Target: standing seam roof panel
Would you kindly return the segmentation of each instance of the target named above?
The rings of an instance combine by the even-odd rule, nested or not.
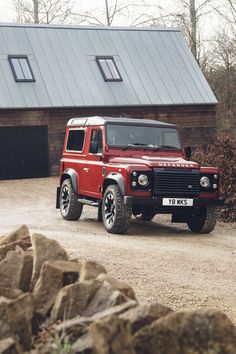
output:
[[[100,89],[101,95],[103,96],[105,104],[109,104],[107,99],[110,94],[110,101],[112,105],[116,105],[117,104],[117,100],[116,93],[113,92],[112,86],[110,82],[105,82],[95,60],[95,56],[101,56],[108,55],[105,49],[102,41],[100,38],[98,33],[94,31],[88,31],[88,35],[90,39],[91,47],[92,51],[91,52],[91,60],[90,65],[92,66],[94,74],[97,78],[97,80],[101,79],[101,83],[99,87]],[[116,85],[118,90],[119,90],[119,85]],[[96,53],[93,56],[92,53]]]
[[[39,25],[13,25],[1,24],[0,29],[0,108],[29,108],[115,106],[173,105],[216,104],[217,101],[208,84],[179,31],[175,29],[141,28],[88,27]],[[9,54],[16,55],[27,55],[35,77],[36,82],[15,82],[8,58]],[[113,56],[123,81],[119,82],[105,82],[95,59],[96,55],[102,55]]]
[[[182,55],[183,59],[186,63],[186,65],[191,68],[190,69],[192,73],[194,81],[199,88],[199,89],[205,97],[204,96],[204,101],[207,103],[217,103],[217,101],[212,91],[211,90],[207,81],[199,67],[196,61],[197,60],[193,60],[193,56],[191,51],[190,49],[185,42],[183,38],[179,33],[176,37],[178,44],[180,53],[182,49]]]
[[[135,91],[127,75],[126,69],[125,68],[121,60],[118,52],[115,45],[112,40],[110,33],[112,31],[103,31],[103,36],[102,34],[103,39],[103,43],[105,47],[107,53],[113,54],[114,52],[114,59],[118,68],[119,72],[122,73],[122,80],[123,80],[120,84],[120,86],[123,90],[125,96],[127,100],[127,104],[129,105],[136,104],[138,103],[138,99]],[[99,32],[100,37],[101,37],[101,33]],[[109,47],[111,51],[112,49],[112,52],[109,51]],[[115,89],[116,85],[114,85]]]

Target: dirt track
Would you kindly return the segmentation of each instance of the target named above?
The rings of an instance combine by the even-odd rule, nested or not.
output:
[[[219,224],[215,230],[209,235],[193,236],[184,225],[175,225],[170,223],[168,217],[156,217],[153,222],[142,222],[133,220],[128,234],[122,236],[106,234],[102,224],[96,221],[97,209],[89,207],[85,208],[81,220],[76,222],[69,222],[62,219],[59,211],[55,209],[55,192],[57,184],[57,178],[40,179],[7,181],[0,181],[0,235],[8,232],[22,224],[27,224],[32,232],[39,232],[56,239],[64,246],[70,254],[80,259],[93,259],[103,263],[109,272],[131,284],[135,290],[139,301],[143,303],[156,301],[178,310],[187,310],[205,308],[221,309],[236,323],[236,224]]]

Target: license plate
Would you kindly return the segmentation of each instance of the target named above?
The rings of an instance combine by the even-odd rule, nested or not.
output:
[[[168,206],[185,207],[189,207],[193,206],[193,199],[185,198],[163,198],[162,205],[164,206]]]

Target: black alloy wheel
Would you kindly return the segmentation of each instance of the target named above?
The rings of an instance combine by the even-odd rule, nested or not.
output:
[[[73,190],[72,184],[70,179],[65,179],[67,180],[64,180],[61,187],[60,198],[60,209],[62,217],[66,220],[78,220],[82,214],[83,206],[82,204],[78,202],[78,197],[77,193]]]

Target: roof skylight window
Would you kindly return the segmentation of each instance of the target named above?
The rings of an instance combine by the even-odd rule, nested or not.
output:
[[[108,57],[102,56],[104,57],[96,57],[96,61],[98,65],[104,79],[106,81],[114,82],[115,81],[122,81],[122,78],[120,74],[116,64],[113,57]]]
[[[17,55],[9,55],[8,58],[12,71],[14,77],[16,82],[34,82],[35,80],[31,66],[27,56]]]

